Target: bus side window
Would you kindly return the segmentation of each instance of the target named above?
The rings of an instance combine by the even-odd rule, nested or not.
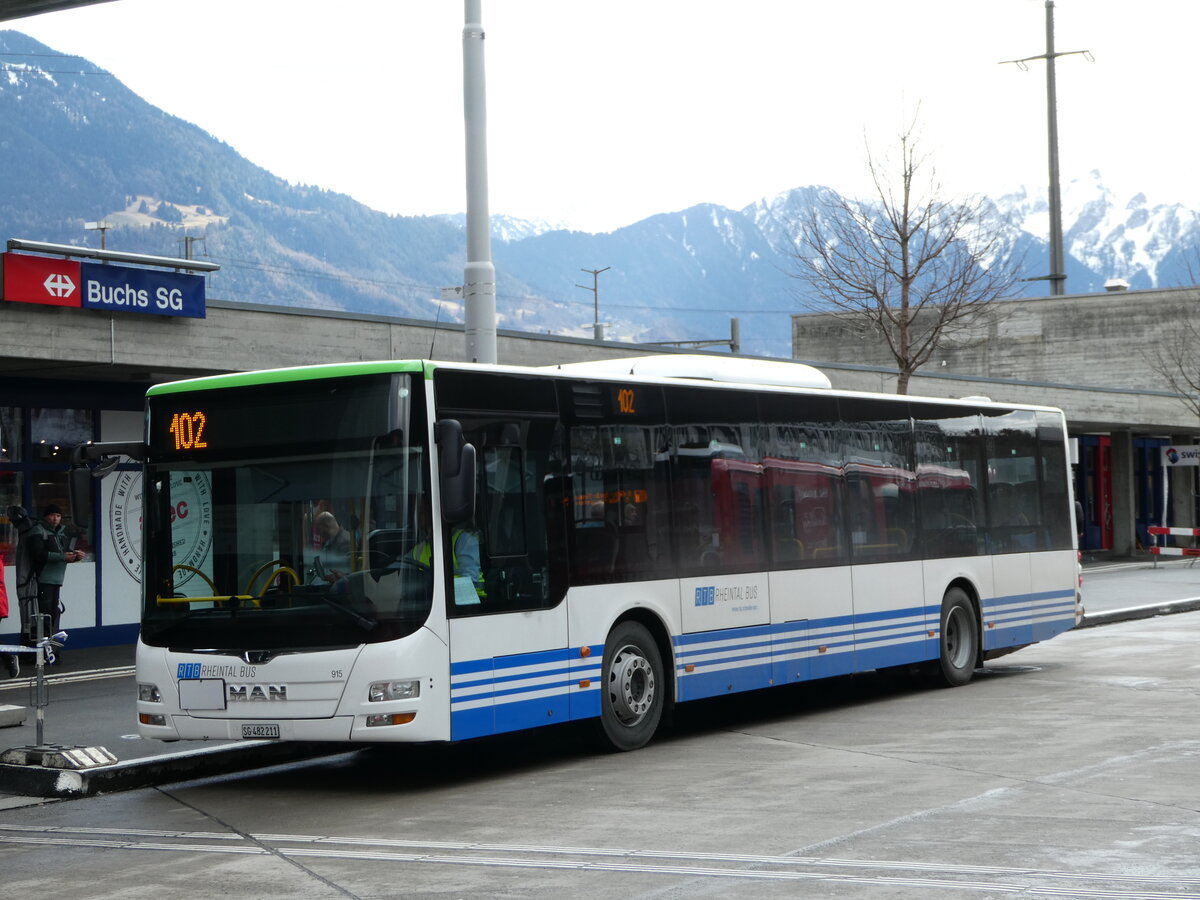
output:
[[[778,567],[785,568],[835,565],[848,562],[848,553],[843,536],[846,517],[840,427],[831,420],[819,421],[787,421],[771,425],[768,454],[763,461],[764,475],[772,504],[770,517],[772,562]]]
[[[658,447],[666,440],[655,427],[624,424],[620,425],[578,425],[570,428],[571,482],[569,519],[571,579],[574,584],[602,583],[668,577],[673,574],[669,549],[669,492]]]
[[[927,558],[970,556],[987,553],[984,502],[982,422],[978,414],[962,408],[921,404],[914,408],[916,438],[918,501],[924,551]]]
[[[987,435],[988,490],[990,525],[994,553],[1030,552],[1041,548],[1041,505],[1038,486],[1039,453],[1037,439],[1036,415],[1033,411],[1020,410],[984,418]]]

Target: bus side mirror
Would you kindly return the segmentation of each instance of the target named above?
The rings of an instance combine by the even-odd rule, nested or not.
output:
[[[79,522],[81,512],[91,508],[91,487],[93,479],[91,470],[85,465],[73,465],[68,472],[68,497],[71,515],[74,521]]]
[[[434,439],[437,444],[440,475],[442,518],[447,524],[465,524],[473,521],[475,508],[476,458],[475,447],[465,441],[461,425],[457,420],[445,419],[435,423]]]
[[[70,457],[70,467],[68,471],[68,499],[71,517],[79,523],[81,511],[91,508],[92,471],[87,461],[93,445],[89,442],[74,447]]]
[[[146,457],[146,446],[140,441],[96,443],[90,441],[73,447],[68,474],[68,497],[72,516],[77,522],[83,510],[90,509],[92,479],[105,477],[116,468],[122,455],[137,461],[144,461]]]

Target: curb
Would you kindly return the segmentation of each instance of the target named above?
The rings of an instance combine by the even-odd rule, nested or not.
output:
[[[1089,614],[1085,613],[1082,621],[1076,628],[1085,628],[1155,617],[1171,614],[1200,610],[1200,598],[1192,598],[1121,609]]]
[[[0,764],[0,794],[20,795],[50,799],[68,799],[153,786],[167,783],[251,770],[257,768],[346,752],[352,745],[322,743],[254,741],[238,744],[135,759],[107,766],[79,770],[5,764]]]

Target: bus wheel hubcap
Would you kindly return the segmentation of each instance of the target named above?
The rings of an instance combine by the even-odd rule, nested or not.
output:
[[[617,653],[610,670],[608,692],[614,710],[621,723],[628,725],[636,724],[650,709],[654,700],[656,684],[653,671],[649,663],[636,648],[626,646]]]

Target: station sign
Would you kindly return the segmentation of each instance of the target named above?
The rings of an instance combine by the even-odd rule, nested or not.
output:
[[[205,318],[205,280],[197,275],[12,253],[3,253],[3,301],[169,316]]]

